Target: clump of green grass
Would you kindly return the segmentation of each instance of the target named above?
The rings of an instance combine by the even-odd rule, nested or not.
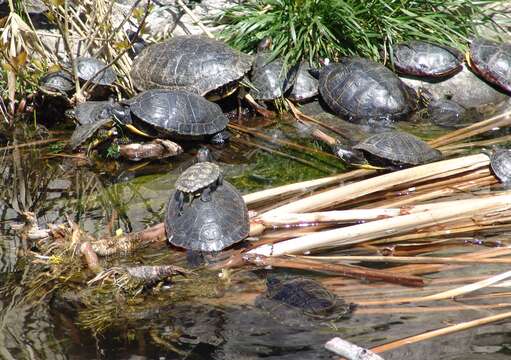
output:
[[[420,39],[462,48],[480,25],[489,25],[494,28],[499,26],[492,21],[492,14],[485,10],[485,6],[503,3],[504,0],[265,0],[252,0],[224,11],[215,21],[225,25],[219,36],[241,51],[253,52],[262,38],[269,36],[273,41],[273,55],[284,57],[285,63],[290,64],[305,60],[312,64],[317,64],[320,59],[327,58],[334,61],[341,56],[356,55],[379,60],[383,53],[389,49],[389,45],[408,39]]]

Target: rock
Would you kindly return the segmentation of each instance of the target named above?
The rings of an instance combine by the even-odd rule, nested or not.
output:
[[[490,106],[496,106],[508,100],[509,96],[490,85],[476,75],[464,65],[462,71],[444,80],[427,80],[423,79],[406,77],[402,76],[401,79],[408,85],[416,90],[423,89],[428,91],[436,99],[450,99],[467,108],[473,107],[478,108]]]

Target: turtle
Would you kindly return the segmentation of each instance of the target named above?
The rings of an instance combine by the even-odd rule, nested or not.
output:
[[[161,136],[173,138],[185,138],[194,139],[212,135],[211,139],[213,142],[220,141],[224,138],[224,130],[228,122],[219,105],[207,100],[201,96],[181,90],[152,89],[140,93],[132,98],[117,104],[112,111],[115,117],[122,122],[128,125],[131,129],[146,130],[150,131],[155,130]]]
[[[217,252],[241,241],[248,236],[249,230],[248,210],[242,196],[235,187],[225,180],[221,180],[221,176],[215,167],[211,167],[208,162],[200,162],[181,174],[176,183],[176,189],[172,192],[167,206],[165,218],[165,227],[169,243],[173,245],[187,249],[190,255],[196,252]],[[202,194],[206,192],[206,197]]]
[[[320,71],[319,82],[319,90],[322,98],[333,112],[349,121],[386,127],[391,125],[393,121],[406,119],[416,108],[418,104],[418,95],[410,88],[389,69],[383,65],[364,58],[352,57],[341,58],[340,63],[332,63],[326,66]]]
[[[72,150],[76,150],[77,148],[95,135],[97,131],[111,123],[113,118],[107,117],[105,118],[101,118],[94,122],[87,123],[82,125],[78,125],[75,129],[69,141],[69,146]]]
[[[111,67],[106,67],[106,64],[100,60],[92,57],[77,57],[75,60],[76,64],[76,68],[77,74],[80,79],[84,81],[90,81],[94,84],[101,85],[110,85],[117,80],[117,75]]]
[[[301,63],[298,70],[295,82],[290,92],[287,96],[290,100],[298,102],[305,101],[316,97],[319,93],[318,85],[319,87],[318,79],[311,75],[309,70],[309,66],[305,63]]]
[[[470,67],[483,78],[489,82],[496,85],[508,92],[511,92],[511,44],[504,44],[484,39],[475,39],[470,43],[469,60]]]
[[[430,162],[435,161],[441,158],[441,152],[431,147],[427,143],[415,136],[406,132],[394,131],[383,131],[370,136],[364,139],[353,146],[349,146],[338,143],[334,146],[334,153],[345,162],[363,167],[372,168],[376,167],[381,168],[394,169],[398,169]]]
[[[195,35],[191,36],[176,36],[166,41],[148,46],[134,59],[130,75],[134,86],[140,91],[152,89],[179,89],[184,90],[213,99],[231,93],[235,90],[239,82],[252,67],[252,57],[231,48],[223,42],[202,36]]]
[[[464,57],[463,53],[452,47],[421,41],[413,40],[397,44],[392,47],[393,63],[395,70],[402,74],[423,77],[433,77],[433,78],[450,76],[460,71],[463,67]]]
[[[498,149],[493,151],[490,157],[490,166],[493,172],[498,179],[504,184],[508,186],[511,185],[511,149]]]
[[[52,71],[47,73],[41,77],[39,84],[40,89],[45,93],[53,95],[56,94],[67,94],[75,89],[75,85],[72,77],[70,73],[64,70],[58,70],[56,71]]]
[[[340,298],[316,281],[307,278],[297,277],[282,280],[273,275],[267,277],[266,282],[267,289],[265,293],[258,296],[255,301],[256,307],[270,312],[274,317],[285,322],[291,321],[293,326],[304,322],[299,321],[300,315],[304,315],[308,318],[336,320],[348,315],[353,309],[353,305],[347,304]]]
[[[298,67],[292,65],[288,70],[282,59],[273,57],[268,51],[271,45],[271,39],[265,38],[259,43],[257,52],[252,69],[251,78],[251,82],[252,88],[250,92],[255,100],[268,101],[274,100],[283,96],[293,85],[296,79]]]
[[[431,100],[428,105],[427,110],[428,116],[433,123],[439,126],[449,128],[453,128],[455,129],[464,127],[480,120],[482,115],[474,109],[467,109],[456,102],[448,99],[439,99],[437,100]]]
[[[107,101],[86,101],[77,105],[73,111],[74,118],[77,120],[80,125],[91,123],[101,119],[108,118],[112,118],[112,111],[115,105],[112,99]]]

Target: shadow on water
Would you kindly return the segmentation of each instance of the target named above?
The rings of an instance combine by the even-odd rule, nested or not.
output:
[[[24,251],[30,251],[30,244],[21,236],[11,231],[11,225],[22,220],[22,213],[29,211],[35,213],[40,225],[65,223],[70,218],[88,232],[98,235],[121,229],[126,232],[139,230],[162,220],[169,192],[181,171],[191,163],[192,155],[183,155],[177,159],[144,166],[138,164],[96,163],[93,167],[80,165],[75,158],[31,148],[2,153],[0,164],[3,184],[0,188],[0,283],[10,282],[21,285],[0,291],[0,357],[6,359],[260,359],[328,359],[335,358],[322,347],[331,337],[338,336],[368,347],[390,340],[486,315],[483,310],[475,308],[457,312],[427,312],[399,313],[384,309],[375,313],[356,312],[351,318],[327,324],[304,319],[303,326],[288,326],[264,311],[253,306],[255,296],[264,290],[264,280],[256,273],[246,270],[232,274],[235,286],[213,274],[198,274],[162,289],[155,294],[132,299],[107,299],[86,309],[82,305],[86,292],[63,293],[41,302],[26,302],[21,287],[33,276],[22,255]],[[317,161],[319,168],[312,168],[288,158],[232,143],[228,148],[216,149],[214,153],[228,179],[246,192],[326,175],[337,170],[338,165],[327,167],[328,161]],[[503,359],[511,356],[511,323],[483,327],[386,353],[384,359]],[[147,262],[168,260],[179,255],[164,246],[145,250],[129,259],[131,263],[143,264]],[[290,128],[269,128],[267,134],[280,138],[285,137]],[[101,334],[93,334],[95,322],[107,321],[109,328]],[[113,264],[129,260],[112,258],[107,261]],[[338,295],[343,296],[341,285]]]

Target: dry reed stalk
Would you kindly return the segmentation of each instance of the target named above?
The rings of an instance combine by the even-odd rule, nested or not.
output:
[[[326,349],[336,354],[344,357],[349,360],[383,360],[383,358],[369,350],[360,347],[345,340],[338,337],[335,337],[330,340],[324,345]]]
[[[499,259],[467,259],[451,257],[425,257],[417,256],[413,257],[397,256],[297,256],[300,258],[322,261],[327,261],[332,260],[354,262],[384,262],[389,263],[420,264],[498,264],[511,264],[511,258]]]
[[[497,304],[490,304],[478,305],[471,307],[461,305],[451,306],[418,307],[397,307],[365,308],[359,307],[354,310],[354,314],[359,315],[373,315],[396,314],[416,314],[431,313],[454,312],[463,311],[486,310],[497,309],[511,307],[511,303],[499,303]]]
[[[469,329],[488,324],[494,322],[506,319],[511,317],[511,312],[506,312],[504,313],[490,316],[449,326],[439,329],[408,337],[382,345],[372,348],[371,351],[378,353],[398,348],[402,346],[411,344],[431,339],[440,336],[442,336]]]
[[[433,140],[428,143],[434,147],[438,147],[462,140],[482,133],[493,129],[497,127],[502,127],[511,125],[511,111],[507,112],[503,113],[486,120],[484,120],[464,128],[457,130],[451,132],[445,135]]]
[[[338,187],[328,191],[299,200],[272,210],[269,212],[276,213],[295,213],[317,211],[326,208],[331,208],[355,197],[363,196],[368,194],[390,189],[403,182],[420,181],[427,179],[444,178],[447,173],[450,177],[454,173],[462,173],[471,170],[483,167],[488,166],[489,162],[489,157],[483,154],[479,154],[419,166],[382,175],[347,185]]]
[[[463,208],[455,204],[442,207],[436,207],[423,212],[374,221],[369,223],[359,224],[338,229],[328,230],[270,245],[265,245],[249,251],[249,253],[267,256],[277,256],[286,254],[307,252],[321,248],[336,246],[344,246],[357,244],[367,241],[410,231],[416,231],[421,228],[444,223],[466,217],[501,209],[508,209],[511,205],[511,195],[507,194],[483,199],[475,199],[469,202],[463,201]]]
[[[496,138],[485,140],[476,141],[465,143],[459,143],[443,146],[439,150],[446,154],[450,154],[450,151],[455,150],[464,150],[471,147],[481,147],[490,146],[502,143],[511,141],[511,135],[501,136]]]

